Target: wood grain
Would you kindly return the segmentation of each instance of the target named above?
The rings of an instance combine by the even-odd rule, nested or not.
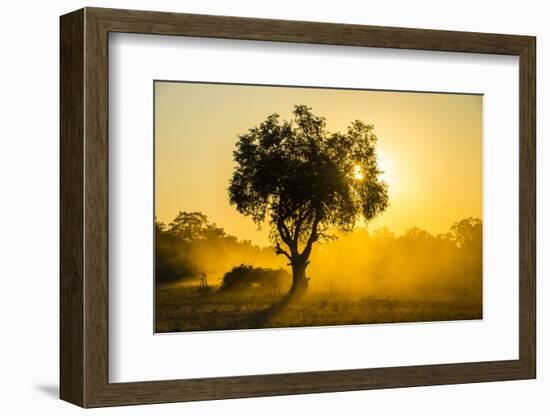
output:
[[[86,8],[61,17],[61,300],[60,309],[61,331],[61,398],[83,407],[91,407],[295,394],[525,379],[536,377],[535,286],[536,245],[535,134],[536,121],[535,70],[536,55],[535,38],[524,36],[335,24],[108,9]],[[475,53],[515,55],[520,57],[520,190],[520,212],[519,327],[520,339],[518,360],[300,373],[127,383],[109,383],[108,376],[108,87],[108,32],[114,32],[339,45]]]
[[[528,45],[523,49],[520,55],[520,101],[519,105],[520,123],[520,140],[519,147],[520,167],[519,194],[520,198],[519,215],[519,297],[519,336],[520,340],[519,351],[520,359],[529,370],[532,378],[536,378],[536,41],[533,37]]]
[[[83,201],[84,191],[83,182],[84,160],[83,155],[84,121],[83,107],[84,101],[84,12],[80,10],[61,19],[60,26],[60,200],[60,377],[60,397],[64,400],[83,406],[84,402],[83,381],[85,370],[82,352],[84,348],[84,317],[83,313],[84,295],[83,284],[84,280],[83,265],[84,246],[83,209]]]

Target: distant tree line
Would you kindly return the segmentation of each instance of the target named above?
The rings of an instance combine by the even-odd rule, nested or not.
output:
[[[312,291],[346,292],[364,296],[420,299],[480,301],[482,294],[482,221],[478,218],[466,218],[453,224],[447,233],[434,235],[415,226],[398,237],[386,227],[373,232],[363,229],[337,234],[338,238],[318,245],[311,255],[315,260],[311,265]],[[173,221],[166,225],[160,222],[155,223],[155,269],[157,282],[161,284],[181,280],[198,280],[202,274],[208,274],[209,282],[220,286],[221,291],[238,290],[279,291],[289,287],[291,280],[288,264],[276,255],[272,247],[261,248],[248,241],[239,240],[208,220],[207,216],[199,212],[180,212]]]
[[[270,248],[261,248],[246,240],[239,240],[234,236],[226,234],[224,230],[213,223],[209,222],[207,216],[199,212],[180,212],[169,225],[155,220],[155,275],[157,283],[163,283],[184,280],[196,279],[202,274],[221,276],[236,265],[253,261],[257,264],[283,264]]]
[[[334,292],[339,290],[361,294],[367,293],[375,297],[426,299],[449,301],[463,301],[480,302],[482,295],[483,244],[482,221],[478,218],[466,218],[453,224],[447,233],[434,235],[424,230],[415,227],[398,236],[385,227],[370,233],[363,229],[351,233],[341,234],[337,240],[321,245],[312,255],[315,259],[310,272],[319,283],[316,289]]]

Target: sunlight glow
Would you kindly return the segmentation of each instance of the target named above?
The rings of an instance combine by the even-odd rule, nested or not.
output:
[[[224,229],[227,233],[266,247],[271,244],[268,223],[260,231],[254,222],[237,211],[229,202],[227,191],[228,181],[234,166],[233,153],[238,134],[244,133],[273,113],[281,114],[281,119],[291,120],[293,105],[300,103],[312,107],[314,115],[326,117],[328,133],[346,132],[352,119],[375,125],[377,166],[383,173],[378,174],[378,179],[387,182],[390,205],[386,211],[368,224],[370,229],[385,227],[399,235],[415,225],[433,234],[446,233],[453,222],[466,217],[482,217],[482,117],[483,95],[441,94],[359,90],[301,88],[158,82],[155,88],[155,213],[159,221],[169,224],[180,211],[201,212]],[[373,174],[372,167],[358,157],[350,162],[343,173],[356,187],[365,184]],[[223,109],[212,124],[213,107]]]
[[[392,172],[392,164],[390,159],[385,152],[378,151],[377,157],[378,167],[383,172],[379,175],[380,179],[384,180],[389,183],[393,185],[394,179],[391,174]]]
[[[363,179],[364,178],[361,167],[362,166],[356,165],[354,167],[354,179],[358,180],[358,181]]]

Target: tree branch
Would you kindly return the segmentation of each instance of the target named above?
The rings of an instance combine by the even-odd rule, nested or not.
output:
[[[316,215],[312,225],[312,230],[305,247],[301,255],[307,258],[308,258],[311,253],[313,243],[317,241],[319,237],[318,231],[317,229],[319,225],[321,218],[321,214],[319,208],[316,213]]]
[[[284,223],[284,220],[280,219],[276,222],[277,228],[282,240],[288,245],[290,245],[291,239],[290,234],[288,229]]]
[[[309,207],[303,214],[299,216],[296,222],[296,224],[294,228],[294,234],[292,239],[294,244],[297,245],[298,243],[299,238],[301,230],[303,223],[311,213],[313,208]]]
[[[281,247],[279,243],[277,242],[275,246],[275,253],[278,255],[283,255],[287,257],[291,262],[292,260],[290,254],[282,248]]]

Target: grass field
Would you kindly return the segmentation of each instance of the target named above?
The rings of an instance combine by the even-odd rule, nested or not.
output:
[[[462,320],[482,319],[482,304],[466,304],[462,302],[430,302],[409,300],[361,298],[351,299],[334,294],[308,293],[302,298],[288,305],[283,312],[266,322],[258,323],[257,316],[280,300],[284,295],[269,294],[253,292],[225,293],[216,290],[200,291],[197,286],[186,285],[157,286],[155,308],[157,333],[191,331],[224,330],[260,328],[293,327],[339,325]]]

